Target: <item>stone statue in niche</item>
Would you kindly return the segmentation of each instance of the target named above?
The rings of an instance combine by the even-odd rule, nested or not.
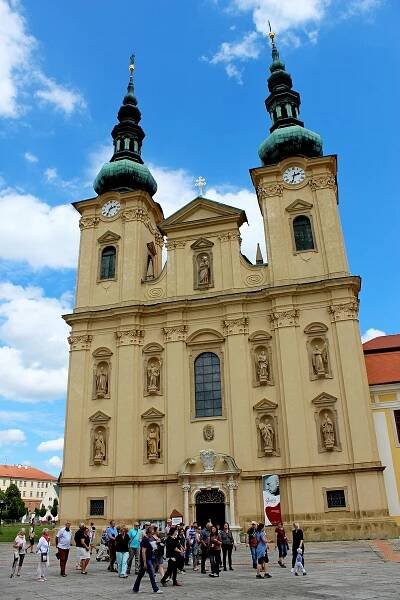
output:
[[[324,416],[321,423],[321,429],[323,446],[328,450],[333,449],[335,444],[335,435],[334,426],[333,422],[329,416],[328,412],[325,412]]]
[[[260,421],[259,426],[259,430],[260,430],[263,442],[265,454],[271,454],[274,449],[274,437],[275,433],[272,425],[268,422]]]
[[[147,447],[147,457],[149,461],[154,461],[160,458],[160,427],[156,424],[150,424],[147,430],[147,441],[146,439]]]
[[[161,375],[160,363],[158,359],[152,359],[148,362],[147,371],[147,390],[150,394],[160,392],[160,373]]]
[[[101,398],[107,397],[109,392],[109,377],[108,370],[109,368],[107,362],[101,362],[97,368],[95,379],[96,391],[96,397]]]
[[[260,384],[264,384],[270,382],[270,365],[268,356],[267,352],[265,348],[261,348],[256,357],[256,364],[257,378]]]
[[[208,255],[204,254],[199,256],[198,261],[198,284],[201,286],[209,286],[211,282],[210,261]]]
[[[324,377],[329,374],[328,360],[328,356],[326,344],[322,342],[322,343],[316,341],[312,347],[312,365],[314,374],[318,377]]]
[[[104,436],[104,433],[102,429],[95,430],[94,442],[93,455],[93,460],[95,464],[102,464],[106,457],[106,444]]]

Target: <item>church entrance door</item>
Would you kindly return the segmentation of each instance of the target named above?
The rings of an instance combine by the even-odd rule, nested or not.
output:
[[[196,494],[196,520],[199,525],[203,527],[210,519],[214,525],[218,525],[222,528],[223,524],[226,520],[225,515],[225,497],[223,492],[219,490],[214,489],[210,490],[202,490]]]

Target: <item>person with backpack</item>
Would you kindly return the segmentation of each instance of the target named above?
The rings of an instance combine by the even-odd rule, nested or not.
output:
[[[247,537],[246,544],[250,549],[252,561],[252,565],[254,569],[257,569],[257,553],[256,555],[257,541],[256,535],[257,527],[257,522],[252,520],[250,527],[247,532]]]
[[[129,575],[131,571],[132,563],[134,559],[135,574],[138,574],[139,570],[140,556],[140,526],[138,522],[135,522],[133,527],[128,531],[129,543],[129,556],[127,565],[127,569],[126,573]]]

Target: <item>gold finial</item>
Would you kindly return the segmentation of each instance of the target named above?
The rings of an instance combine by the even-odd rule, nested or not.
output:
[[[130,74],[132,75],[135,69],[135,56],[133,53],[130,57],[130,61],[129,68]]]
[[[271,25],[269,19],[268,22],[269,30],[268,35],[271,40],[272,43],[274,43],[274,39],[276,34],[272,31]]]

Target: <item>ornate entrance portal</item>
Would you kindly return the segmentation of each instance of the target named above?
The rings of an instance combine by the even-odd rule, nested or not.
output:
[[[199,525],[203,526],[210,520],[215,525],[219,525],[220,529],[226,520],[225,509],[225,496],[222,491],[215,489],[206,489],[204,490],[200,490],[196,495],[195,501],[196,507],[196,520]]]

